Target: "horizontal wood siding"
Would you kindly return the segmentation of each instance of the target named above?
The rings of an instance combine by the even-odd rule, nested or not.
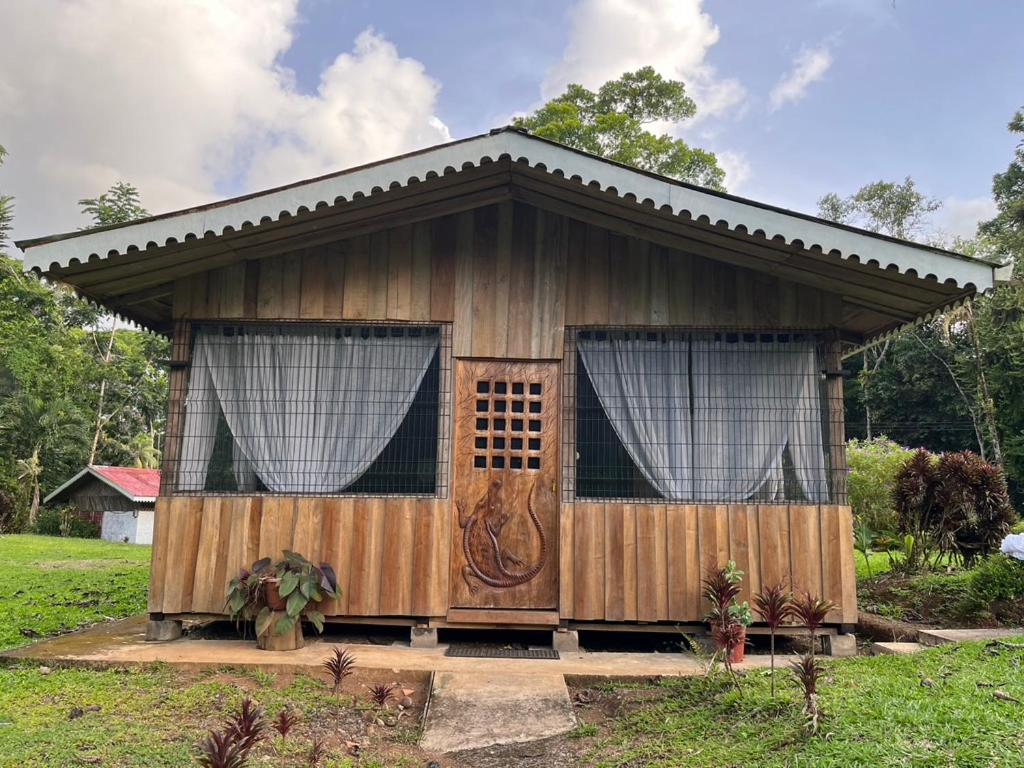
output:
[[[768,274],[630,237],[522,203],[509,201],[435,219],[395,227],[341,241],[222,267],[180,279],[174,287],[174,317],[180,319],[400,321],[404,322],[453,322],[453,350],[457,357],[560,360],[565,326],[675,326],[827,329],[841,324],[841,296]]]
[[[279,558],[285,548],[296,551],[316,562],[328,562],[338,572],[341,598],[324,606],[328,616],[442,616],[448,607],[449,502],[429,499],[349,498],[295,498],[270,496],[264,497],[176,497],[157,500],[148,610],[165,613],[223,613],[228,581],[261,557]]]
[[[702,622],[705,609],[701,597],[701,580],[708,569],[734,560],[745,575],[741,600],[747,600],[764,586],[782,582],[798,593],[807,591],[833,601],[839,607],[828,617],[832,623],[855,623],[857,617],[851,510],[845,506],[785,505],[674,505],[576,502],[562,505],[561,617],[581,621],[638,622]]]

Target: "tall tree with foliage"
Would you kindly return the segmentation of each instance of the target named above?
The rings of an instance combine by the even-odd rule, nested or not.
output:
[[[7,249],[13,218],[13,197],[0,193],[0,254],[3,254]],[[0,144],[0,166],[2,166],[7,154],[7,150]]]
[[[819,216],[836,222],[858,226],[870,231],[904,239],[921,234],[926,218],[942,206],[939,201],[929,198],[917,190],[915,183],[908,175],[903,183],[882,181],[866,184],[853,194],[845,197],[830,192],[818,200]],[[861,410],[865,427],[863,436],[869,440],[876,436],[873,418],[873,385],[894,343],[892,338],[888,338],[880,344],[864,350],[858,378]]]
[[[548,102],[531,115],[515,119],[515,125],[536,135],[628,165],[688,182],[716,189],[724,189],[725,174],[711,152],[691,147],[680,139],[650,129],[657,123],[678,123],[696,115],[696,105],[687,94],[684,82],[664,79],[651,67],[645,67],[602,85],[596,92],[577,84],[570,84],[564,93]]]
[[[98,197],[79,200],[82,212],[92,217],[94,227],[122,224],[147,216],[148,212],[142,207],[138,190],[132,185],[123,181],[116,183]],[[98,400],[89,460],[90,464],[95,463],[104,431],[109,421],[117,415],[117,410],[107,412],[107,391],[109,384],[109,377],[104,375],[100,381]],[[112,319],[104,350],[100,351],[98,333],[93,333],[93,340],[96,342],[101,364],[105,370],[109,369],[113,361],[117,328],[116,321]]]
[[[107,226],[125,223],[145,217],[149,215],[147,210],[141,206],[140,196],[136,187],[129,183],[121,181],[111,186],[107,191],[94,198],[89,198],[78,200],[83,213],[93,218],[93,227]]]

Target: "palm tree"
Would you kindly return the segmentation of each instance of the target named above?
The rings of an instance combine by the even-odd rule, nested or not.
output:
[[[29,511],[28,525],[30,529],[34,529],[38,516],[40,504],[40,480],[42,473],[42,465],[39,458],[39,447],[37,446],[29,458],[17,460],[18,480],[24,482],[30,491],[31,499]]]

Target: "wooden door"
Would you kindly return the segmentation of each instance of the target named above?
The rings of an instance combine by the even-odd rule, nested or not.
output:
[[[456,364],[456,412],[453,499],[453,541],[451,560],[451,607],[456,608],[557,610],[558,582],[558,502],[557,481],[559,474],[558,363],[459,360]]]

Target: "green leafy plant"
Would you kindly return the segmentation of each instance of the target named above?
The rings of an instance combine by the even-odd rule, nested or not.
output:
[[[873,576],[871,568],[870,555],[873,549],[875,542],[875,535],[872,529],[865,523],[861,523],[854,529],[854,546],[857,552],[861,553],[867,569],[869,578]]]
[[[861,526],[879,534],[892,534],[897,530],[898,524],[893,502],[893,494],[897,473],[911,455],[911,451],[884,437],[867,440],[853,439],[847,442],[846,456],[849,467],[848,486],[848,496],[858,530]]]
[[[340,690],[345,678],[353,673],[355,665],[355,657],[344,648],[335,647],[331,657],[324,661],[322,665],[331,675],[333,684],[331,692],[335,694]]]
[[[326,597],[336,598],[340,595],[334,570],[326,563],[316,566],[301,555],[285,550],[283,559],[272,563],[269,558],[261,559],[230,582],[227,597],[227,609],[235,622],[254,621],[257,637],[265,635],[276,620],[275,634],[283,635],[293,630],[296,622],[304,618],[311,622],[318,632],[322,632],[325,618],[321,612],[310,607],[323,601]]]
[[[766,587],[753,598],[754,605],[763,622],[768,626],[770,639],[770,653],[771,697],[775,698],[775,649],[776,631],[793,615],[793,594],[781,583]]]

